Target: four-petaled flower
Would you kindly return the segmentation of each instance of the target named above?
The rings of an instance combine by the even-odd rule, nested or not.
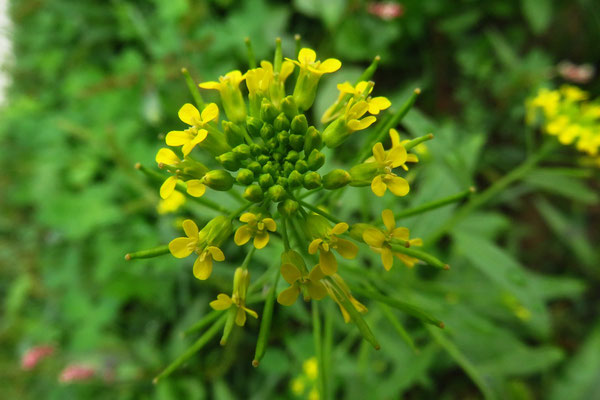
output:
[[[376,143],[373,148],[373,157],[378,165],[384,172],[375,176],[371,182],[371,186],[373,193],[380,197],[384,195],[388,187],[392,193],[397,196],[405,196],[409,191],[409,183],[403,178],[398,176],[391,171],[395,168],[404,165],[407,160],[407,152],[403,145],[398,145],[386,153],[381,143]]]
[[[329,229],[325,237],[314,239],[309,245],[308,250],[310,254],[315,254],[319,251],[319,264],[322,270],[325,275],[333,275],[337,270],[337,261],[332,251],[334,249],[343,257],[347,259],[352,259],[356,257],[359,248],[353,243],[345,239],[336,237],[344,233],[348,230],[348,224],[343,222],[335,225],[333,228]]]
[[[181,108],[178,113],[180,120],[189,125],[191,127],[183,131],[170,131],[166,137],[166,144],[170,146],[182,146],[182,152],[184,156],[187,156],[195,146],[205,140],[208,134],[207,130],[202,128],[209,123],[218,120],[219,111],[216,103],[210,103],[203,109],[202,113],[192,104],[186,103]]]
[[[387,150],[386,154],[395,148],[400,146],[404,147],[404,143],[409,142],[409,140],[405,140],[401,141],[399,133],[396,129],[393,128],[389,130],[389,134],[391,143],[391,149]],[[406,162],[413,162],[415,163],[419,161],[417,155],[412,153],[407,153]],[[365,160],[365,163],[375,162],[375,157],[371,156]],[[401,167],[406,171],[408,170],[408,166],[406,164],[402,164]],[[425,144],[420,144],[423,146]]]
[[[367,101],[362,100],[355,103],[351,100],[346,107],[346,110],[344,114],[344,120],[347,127],[351,132],[362,130],[366,129],[376,121],[376,117],[371,115],[364,118],[360,119],[368,111],[370,107]]]
[[[332,58],[327,59],[323,61],[316,61],[316,55],[315,51],[309,48],[302,48],[299,53],[297,61],[285,58],[298,66],[303,70],[306,70],[316,75],[320,76],[327,73],[332,73],[336,71],[341,67],[341,63],[339,60]]]
[[[216,310],[227,310],[234,306],[237,307],[235,318],[235,323],[239,326],[244,326],[246,321],[246,314],[248,314],[255,318],[258,318],[258,314],[254,311],[246,307],[246,295],[249,284],[250,278],[248,270],[239,267],[236,271],[234,279],[234,289],[231,297],[223,293],[217,295],[217,299],[209,303],[211,307]]]
[[[206,239],[199,231],[197,226],[193,221],[188,219],[183,222],[183,228],[187,237],[181,237],[173,239],[169,244],[169,249],[172,255],[177,258],[186,258],[194,252],[198,255],[193,267],[193,272],[195,277],[201,280],[205,280],[209,278],[212,272],[213,261],[224,261],[225,257],[221,249],[216,246],[206,243]]]
[[[175,167],[182,162],[172,150],[165,148],[161,148],[158,152],[155,159],[160,168],[164,165]],[[160,197],[165,200],[170,197],[173,193],[177,184],[180,179],[177,175],[172,175],[164,181],[160,188]],[[187,193],[195,197],[201,197],[205,192],[206,188],[200,179],[192,179],[185,182]]]
[[[291,263],[284,263],[281,267],[281,273],[286,282],[290,284],[290,287],[284,290],[278,295],[277,300],[280,304],[287,306],[293,305],[304,287],[308,295],[305,300],[315,299],[320,300],[327,295],[327,290],[321,281],[325,276],[318,263],[307,275],[305,268],[302,272],[298,267]]]
[[[276,230],[276,223],[272,218],[268,217],[263,218],[260,214],[258,215],[251,213],[243,213],[239,221],[247,223],[237,229],[234,238],[235,243],[239,246],[246,244],[253,236],[254,238],[253,244],[256,249],[262,249],[269,243],[269,235],[268,231],[275,232]]]
[[[377,115],[380,111],[388,108],[391,106],[391,102],[387,98],[382,96],[374,97],[367,97],[373,91],[373,84],[369,85],[369,82],[361,81],[356,86],[352,86],[348,81],[337,85],[338,90],[340,91],[340,98],[349,93],[355,100],[364,99],[368,105],[368,111],[370,114]]]
[[[414,258],[398,252],[393,251],[391,247],[395,238],[399,241],[395,244],[408,242],[410,246],[422,246],[422,239],[409,239],[409,229],[404,227],[396,227],[395,219],[392,210],[387,209],[382,212],[382,219],[387,230],[385,231],[373,228],[366,229],[363,233],[363,240],[370,246],[372,250],[380,254],[384,268],[389,271],[393,265],[393,256],[397,257],[405,264],[409,267],[413,267],[418,260]]]

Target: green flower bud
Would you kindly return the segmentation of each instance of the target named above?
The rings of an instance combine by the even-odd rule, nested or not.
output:
[[[264,155],[259,155],[257,158],[257,160],[261,166],[264,166],[270,159],[270,157],[266,155],[262,154]]]
[[[295,169],[293,164],[287,161],[286,160],[283,164],[283,174],[287,176]]]
[[[317,149],[313,149],[310,154],[307,161],[308,165],[308,168],[313,171],[317,170],[323,166],[325,162],[325,155]]]
[[[201,229],[199,234],[200,242],[209,245],[213,245],[218,246],[226,240],[231,234],[233,229],[231,221],[232,220],[225,216],[217,216],[211,220]]]
[[[379,172],[379,168],[378,164],[372,162],[370,163],[363,163],[355,166],[351,168],[350,172],[351,178],[350,186],[366,186],[370,185],[372,180]]]
[[[262,127],[263,123],[260,119],[253,117],[248,116],[246,119],[246,124],[248,132],[251,136],[255,137],[259,136],[259,133]]]
[[[289,143],[289,135],[290,135],[288,131],[282,131],[277,134],[277,139],[280,145],[283,146],[283,150],[287,150],[287,147]]]
[[[271,186],[268,190],[268,195],[273,201],[278,202],[285,200],[287,193],[283,186],[282,186],[278,184]]]
[[[254,174],[251,170],[247,169],[244,168],[239,170],[237,175],[236,178],[237,182],[243,185],[251,185],[254,180]]]
[[[323,176],[322,183],[324,188],[331,190],[340,188],[345,186],[350,183],[351,179],[351,175],[346,171],[342,169],[335,169]]]
[[[260,133],[260,137],[264,139],[263,140],[267,141],[275,135],[275,131],[272,124],[264,123],[261,128]]]
[[[222,155],[216,157],[217,162],[218,162],[226,169],[230,171],[237,171],[240,167],[240,163],[237,156],[234,152],[227,152],[227,153],[220,154]]]
[[[230,121],[223,120],[222,123],[223,130],[225,134],[225,139],[231,146],[235,146],[239,144],[243,143],[243,130],[244,128]]]
[[[298,160],[295,164],[295,170],[301,173],[302,174],[306,173],[309,170],[307,162],[304,160]]]
[[[366,229],[378,229],[374,226],[369,224],[363,223],[358,223],[351,226],[349,232],[350,236],[356,240],[363,242],[363,234]]]
[[[271,157],[276,161],[279,162],[284,158],[282,153],[278,152],[274,152],[276,153],[272,153]]]
[[[328,220],[322,216],[317,214],[311,214],[306,217],[305,221],[304,228],[309,237],[314,238],[320,238],[327,237],[329,230],[331,226]]]
[[[245,192],[244,190],[243,196],[246,200],[257,203],[263,200],[264,198],[264,193],[260,186],[256,184],[252,184],[252,185],[246,187]]]
[[[262,146],[258,144],[254,143],[250,145],[250,150],[252,155],[256,157],[257,156],[261,154],[263,154],[263,150],[264,150],[263,146]]]
[[[293,188],[301,186],[303,182],[303,175],[299,172],[295,170],[289,174],[288,179],[288,185]]]
[[[285,177],[282,176],[278,177],[276,181],[278,185],[282,186],[283,187],[287,187],[288,183],[288,179]]]
[[[277,138],[273,137],[266,142],[266,147],[271,151],[273,151],[278,148],[279,144]]]
[[[300,159],[300,156],[298,152],[294,150],[290,150],[285,158],[285,160],[291,162],[289,163],[294,163]]]
[[[321,175],[316,172],[310,172],[306,174],[305,173],[303,184],[306,189],[311,190],[309,189],[314,189],[321,186]]]
[[[310,154],[313,149],[322,149],[322,140],[321,133],[315,128],[312,126],[308,128],[305,137],[304,150],[305,154]]]
[[[274,127],[276,131],[287,131],[290,127],[290,123],[288,119],[282,111],[276,118],[273,123],[273,127]]]
[[[248,169],[256,175],[260,174],[262,172],[262,168],[261,164],[256,161],[251,161],[247,166]]]
[[[325,129],[323,133],[323,140],[326,146],[330,148],[335,148],[339,146],[351,135],[352,131],[348,129],[345,122],[343,118],[341,118],[334,121],[328,125]]]
[[[261,175],[260,174],[258,181],[259,185],[264,189],[266,189],[272,186],[274,182],[273,178],[270,174],[266,173]]]
[[[241,144],[235,147],[234,147],[232,151],[237,155],[239,160],[243,160],[249,158],[251,155],[251,151],[250,147],[246,144]]]
[[[292,119],[291,126],[291,133],[301,135],[305,135],[307,131],[308,127],[308,122],[304,114],[299,114]]]
[[[301,110],[308,110],[312,105],[316,96],[317,87],[321,76],[320,74],[315,74],[301,68],[299,75],[297,79],[293,94],[293,97],[296,103]]]
[[[206,173],[202,179],[202,183],[211,188],[215,190],[222,191],[226,191],[232,188],[234,180],[232,176],[228,172],[224,170],[213,170]]]
[[[282,215],[287,216],[291,216],[295,214],[298,210],[299,206],[298,202],[288,198],[279,204],[278,209],[278,210]]]
[[[268,100],[268,99],[264,98],[262,100],[260,112],[260,116],[263,121],[267,122],[272,124],[276,117],[278,116],[279,112],[275,106]]]
[[[292,96],[287,96],[282,100],[281,104],[281,108],[283,112],[287,117],[290,121],[291,120],[299,113],[298,108]]]
[[[292,148],[297,151],[302,151],[304,146],[304,137],[303,135],[291,134],[289,138],[289,143]]]

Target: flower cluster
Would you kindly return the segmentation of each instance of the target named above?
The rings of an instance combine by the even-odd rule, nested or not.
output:
[[[202,89],[219,91],[220,103],[205,103],[199,90],[193,92],[196,105],[184,104],[179,111],[179,118],[186,126],[166,134],[166,147],[160,149],[155,157],[158,167],[170,175],[159,177],[157,173],[137,165],[147,175],[161,180],[161,212],[169,212],[184,202],[180,196],[184,193],[221,214],[200,228],[189,218],[182,225],[185,236],[174,239],[167,245],[126,255],[127,259],[150,257],[170,252],[174,257],[183,258],[194,255],[193,275],[202,281],[211,277],[214,263],[226,260],[223,244],[232,239],[237,246],[249,246],[245,260],[234,274],[232,295],[221,293],[209,304],[215,311],[205,318],[212,322],[221,315],[214,326],[225,326],[221,343],[225,344],[234,325],[244,326],[248,315],[259,319],[261,324],[254,365],[262,358],[275,300],[284,307],[294,305],[300,295],[306,301],[330,298],[338,305],[345,321],[354,322],[363,336],[377,349],[379,345],[361,316],[368,309],[351,294],[355,289],[340,276],[340,261],[356,259],[361,246],[380,255],[385,270],[390,270],[395,257],[411,268],[419,259],[445,269],[445,264],[421,251],[407,248],[422,245],[420,239],[410,239],[408,228],[396,227],[393,210],[383,210],[383,226],[358,222],[350,224],[330,214],[326,207],[349,186],[369,188],[378,199],[388,192],[398,197],[409,194],[410,184],[402,175],[408,168],[407,163],[417,163],[419,158],[409,151],[434,136],[430,134],[403,142],[394,127],[414,102],[419,91],[382,127],[374,125],[381,112],[391,107],[391,102],[383,96],[373,96],[374,84],[370,79],[379,61],[378,57],[355,84],[345,82],[338,85],[339,97],[325,112],[319,123],[312,124],[310,113],[321,77],[339,70],[341,61],[331,58],[320,61],[313,49],[299,48],[295,59],[283,58],[279,41],[273,63],[263,60],[258,64],[250,57],[251,69],[245,72],[231,71],[215,81],[198,84]],[[264,281],[272,275],[268,269],[251,285],[250,269],[252,254],[268,246],[281,249],[281,262],[273,264],[279,271],[266,298],[262,317],[248,307],[258,297],[264,296]],[[366,144],[347,169],[337,168],[325,148],[337,149],[357,132],[365,131],[363,140]],[[212,191],[227,191],[240,202],[239,210],[227,210],[207,198]],[[289,286],[279,290],[277,283],[280,275]],[[226,118],[220,119],[222,109]]]
[[[565,85],[556,91],[543,88],[538,91],[537,95],[527,102],[527,123],[532,124],[538,122],[538,118],[541,114],[542,127],[544,132],[557,137],[560,143],[566,145],[574,144],[577,149],[591,157],[599,167],[600,165],[600,99],[590,101],[588,93],[574,86]]]

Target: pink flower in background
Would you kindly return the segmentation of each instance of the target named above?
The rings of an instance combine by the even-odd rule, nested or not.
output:
[[[369,13],[387,21],[401,17],[404,13],[404,9],[402,5],[398,3],[390,2],[374,2],[368,4],[367,9],[368,13]]]
[[[59,382],[64,383],[70,383],[87,380],[95,375],[95,369],[91,367],[85,365],[79,364],[71,364],[66,367],[61,373],[59,378]]]
[[[589,64],[585,64],[577,65],[569,61],[561,61],[557,66],[558,72],[563,79],[576,83],[583,84],[587,83],[593,78],[595,73],[595,69],[593,65]]]
[[[42,345],[28,349],[23,355],[21,359],[21,366],[23,370],[30,370],[34,368],[40,361],[54,353],[54,347],[49,345]]]

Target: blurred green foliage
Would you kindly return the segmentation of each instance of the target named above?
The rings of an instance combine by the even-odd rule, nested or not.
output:
[[[153,387],[150,379],[195,338],[182,338],[180,333],[204,314],[219,285],[226,287],[225,272],[210,285],[194,279],[189,268],[168,257],[126,264],[124,253],[168,242],[176,234],[172,216],[156,217],[157,190],[132,168],[136,161],[151,166],[163,134],[177,124],[176,109],[190,98],[179,69],[186,66],[197,81],[210,80],[231,69],[246,68],[243,37],[251,37],[258,58],[271,57],[275,37],[281,37],[291,54],[294,33],[326,56],[335,56],[345,64],[345,72],[324,81],[317,107],[321,112],[336,95],[335,84],[358,74],[376,53],[382,57],[375,88],[398,106],[417,85],[424,93],[403,122],[404,137],[435,133],[422,165],[412,171],[415,191],[402,202],[386,197],[388,208],[415,206],[474,186],[486,188],[534,152],[542,139],[524,125],[524,101],[538,86],[561,82],[554,66],[563,59],[599,65],[600,12],[593,0],[403,1],[401,17],[386,21],[368,12],[368,4],[359,0],[231,1],[63,1],[13,0],[11,4],[15,56],[7,102],[0,111],[0,292],[3,296],[0,329],[0,397],[8,399],[143,398],[165,399],[188,398],[294,398],[289,382],[300,373],[302,362],[314,355],[309,314],[302,304],[276,311],[272,343],[259,369],[250,368],[256,323],[223,349],[212,345],[165,382]],[[576,166],[576,152],[558,147],[545,163],[480,207],[452,222],[457,205],[401,220],[417,236],[426,239],[436,232],[450,233],[430,249],[452,264],[451,272],[394,268],[380,288],[432,311],[447,324],[443,332],[391,311],[411,335],[418,353],[402,340],[384,309],[370,303],[367,318],[383,348],[375,353],[343,321],[332,304],[325,306],[326,321],[332,325],[332,377],[337,399],[393,398],[588,399],[600,396],[599,238],[598,172]],[[381,210],[360,191],[352,189],[337,213],[343,220],[357,212],[376,220]],[[56,379],[65,365],[80,362],[91,365],[99,371],[92,382],[62,386]],[[28,348],[47,342],[58,350],[32,371],[21,371],[19,358]],[[384,274],[375,256],[347,265],[348,280],[358,282],[362,273]],[[257,252],[257,262],[265,266],[280,256],[274,251]],[[190,205],[183,213],[205,220],[212,214]],[[230,271],[241,261],[230,248]],[[597,94],[600,81],[594,80],[584,88]]]

